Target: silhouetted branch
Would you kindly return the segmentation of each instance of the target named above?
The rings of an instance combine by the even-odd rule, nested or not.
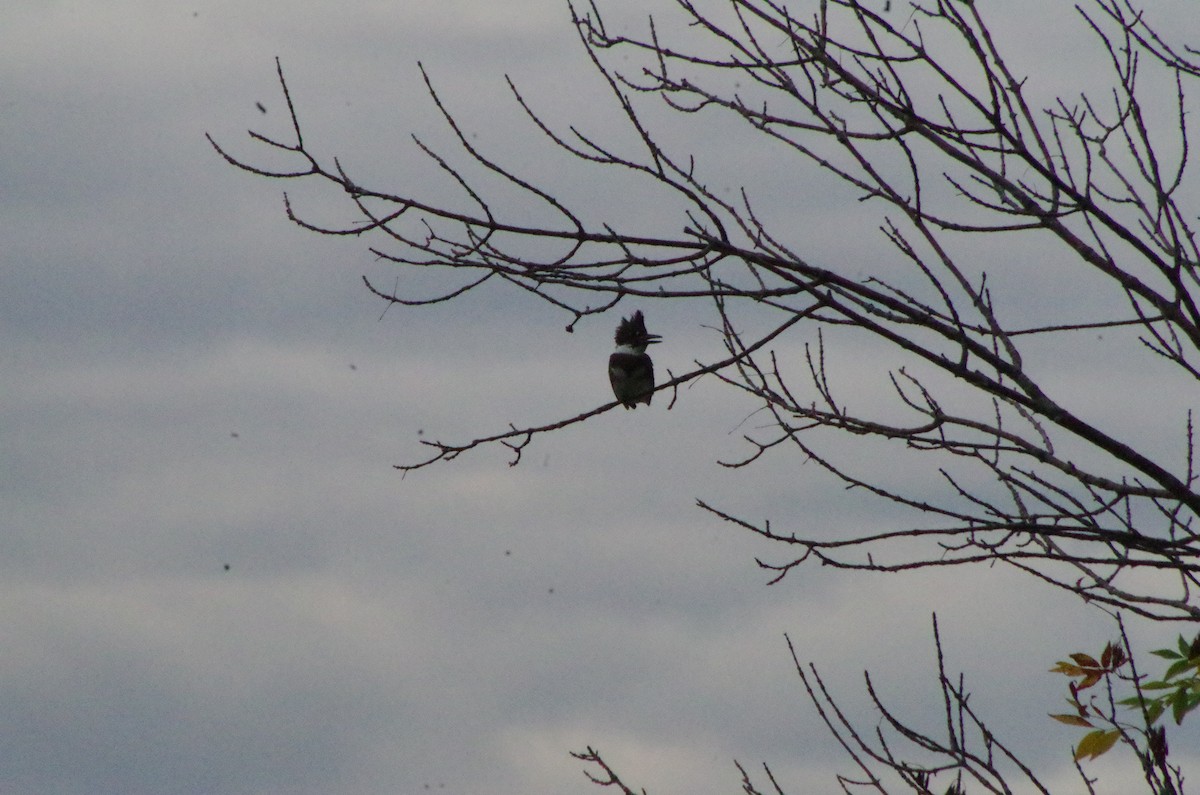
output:
[[[1200,508],[1192,417],[1163,411],[1153,382],[1133,411],[1108,400],[1109,383],[1069,384],[1057,370],[1081,352],[1111,358],[1099,331],[1139,346],[1104,368],[1105,382],[1133,378],[1137,367],[1200,381],[1200,249],[1196,238],[1188,95],[1200,73],[1200,52],[1170,43],[1129,0],[1087,0],[1075,8],[1110,81],[1105,89],[1046,99],[1012,61],[979,3],[937,0],[891,11],[892,2],[729,0],[726,16],[690,0],[666,0],[673,21],[609,27],[591,0],[569,6],[576,32],[633,147],[618,145],[544,115],[510,79],[512,97],[546,145],[586,167],[633,175],[658,205],[660,234],[590,219],[579,205],[504,165],[462,128],[422,66],[420,76],[455,148],[450,154],[412,138],[454,192],[455,200],[430,200],[421,185],[399,192],[372,185],[308,146],[282,65],[275,63],[292,125],[288,142],[251,131],[251,141],[288,165],[273,169],[242,158],[208,138],[225,162],[261,177],[322,183],[345,196],[352,220],[333,225],[309,219],[285,193],[286,217],[317,234],[370,238],[370,252],[397,267],[448,272],[453,283],[425,296],[365,287],[389,306],[414,307],[457,300],[473,290],[511,286],[567,317],[566,331],[630,298],[690,302],[724,348],[657,387],[673,390],[705,375],[756,400],[768,424],[744,436],[747,453],[723,465],[741,469],[789,451],[844,485],[896,506],[896,523],[840,538],[798,533],[782,521],[748,521],[700,499],[698,506],[721,520],[773,542],[784,558],[758,562],[777,582],[805,563],[877,573],[1000,562],[1108,610],[1155,619],[1200,620]],[[843,791],[931,791],[935,777],[953,777],[946,793],[1010,791],[1010,780],[1044,793],[1046,789],[973,712],[961,680],[947,676],[935,621],[934,635],[946,726],[936,732],[915,729],[886,707],[867,676],[867,690],[883,722],[873,735],[856,730],[812,665],[793,663],[819,715],[854,763],[855,775],[838,779]],[[802,193],[820,171],[857,198],[864,215],[845,218],[844,239],[880,233],[886,254],[868,262],[807,254],[806,230],[794,230],[747,186],[720,192],[708,184],[711,166],[683,152],[644,113],[656,101],[687,123],[719,118],[739,124],[754,148],[770,147]],[[521,424],[463,442],[425,441],[430,457],[395,467],[406,473],[487,445],[505,445],[515,466],[537,438],[614,409],[613,401],[551,422]],[[888,360],[876,371],[887,395],[845,393],[837,376],[853,367],[826,346],[841,334],[871,339]],[[920,488],[877,467],[859,473],[843,462],[846,445],[859,440],[928,467]],[[1148,787],[1158,795],[1182,786],[1182,774],[1165,766],[1165,741],[1145,725],[1121,736],[1145,748]],[[593,748],[575,757],[599,768],[592,782],[634,795]],[[1183,453],[1165,452],[1141,424],[1181,437]],[[1009,260],[972,242],[1020,240]],[[739,764],[745,793],[762,795]],[[784,795],[769,767],[763,766],[772,792]],[[921,763],[904,761],[911,748],[925,755]]]
[[[716,516],[779,544],[791,559],[762,563],[778,579],[808,561],[840,568],[886,572],[985,562],[1003,562],[1103,607],[1161,619],[1200,620],[1200,493],[1196,486],[1192,419],[1160,411],[1153,386],[1135,412],[1094,409],[1108,397],[1104,384],[1067,385],[1045,358],[1056,340],[1107,357],[1099,332],[1142,346],[1109,366],[1103,378],[1119,381],[1136,365],[1200,381],[1200,250],[1196,239],[1188,95],[1200,73],[1196,50],[1171,44],[1129,0],[1091,0],[1078,6],[1079,24],[1109,76],[1109,89],[1040,98],[976,3],[915,3],[904,13],[859,0],[821,0],[805,7],[766,0],[731,0],[724,16],[689,0],[669,0],[673,21],[610,27],[595,2],[569,5],[576,32],[628,137],[622,146],[548,116],[510,80],[508,86],[536,136],[600,175],[611,169],[641,181],[663,218],[657,234],[592,219],[580,204],[541,185],[537,173],[516,173],[462,127],[423,67],[420,76],[449,133],[450,152],[413,138],[457,198],[431,201],[418,185],[400,192],[376,186],[309,148],[282,66],[276,68],[289,111],[290,141],[251,131],[251,142],[284,159],[285,167],[265,168],[208,139],[226,162],[259,176],[326,184],[346,197],[351,222],[318,223],[285,198],[287,217],[316,233],[369,238],[371,252],[400,268],[445,271],[454,283],[427,295],[387,293],[365,282],[380,300],[409,307],[457,300],[473,290],[510,286],[566,316],[566,330],[631,298],[689,302],[719,334],[724,350],[659,386],[668,390],[706,375],[757,400],[769,425],[746,435],[747,453],[726,466],[749,467],[789,450],[847,486],[902,507],[903,524],[833,541],[743,519],[701,501]],[[727,192],[710,186],[711,168],[677,148],[644,111],[654,101],[688,122],[719,118],[736,123],[755,146],[774,145],[780,169],[794,169],[799,192],[813,171],[832,177],[874,217],[843,236],[880,233],[887,253],[873,262],[823,261],[746,186]],[[427,441],[430,457],[396,467],[405,473],[492,443],[506,445],[515,465],[540,435],[578,424],[618,405],[609,403],[536,425],[520,423],[461,442]],[[841,394],[833,376],[851,366],[824,348],[843,332],[869,337],[886,356],[888,395]],[[861,439],[928,467],[924,486],[895,485],[877,470],[851,471],[828,433],[841,445]],[[1143,423],[1180,430],[1183,457],[1144,441]],[[971,241],[1026,241],[1018,262],[978,254]],[[1050,262],[1069,275],[1059,282],[1040,273]],[[750,336],[747,316],[772,332]]]

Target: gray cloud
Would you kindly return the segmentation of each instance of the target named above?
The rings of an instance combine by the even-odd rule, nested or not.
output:
[[[779,553],[693,507],[697,496],[746,515],[830,535],[895,520],[890,508],[846,493],[816,468],[785,458],[733,473],[713,461],[741,454],[750,411],[711,380],[681,394],[676,409],[612,413],[534,444],[516,469],[495,449],[403,478],[390,465],[420,459],[425,439],[461,440],[518,422],[548,421],[609,400],[602,362],[611,344],[611,315],[563,333],[564,318],[503,290],[430,311],[387,310],[360,287],[361,273],[390,289],[394,271],[354,241],[321,239],[287,224],[278,194],[286,187],[318,217],[345,220],[340,204],[289,184],[266,184],[228,169],[202,139],[206,129],[247,157],[246,127],[287,134],[271,57],[281,55],[313,141],[380,183],[435,178],[406,137],[411,129],[442,145],[447,141],[413,67],[419,58],[474,132],[520,167],[539,165],[544,150],[505,95],[501,73],[510,70],[542,108],[617,137],[558,2],[361,4],[201,3],[185,6],[130,1],[113,4],[11,2],[0,37],[0,180],[4,397],[0,404],[0,604],[0,791],[36,793],[314,793],[587,791],[570,751],[593,742],[651,793],[737,790],[732,758],[772,764],[792,791],[830,788],[839,753],[807,705],[782,641],[786,631],[870,726],[860,675],[868,667],[900,710],[935,720],[929,613],[939,611],[951,666],[966,670],[980,699],[1035,760],[1063,768],[1073,735],[1044,718],[1066,691],[1043,671],[1064,653],[1101,644],[1112,629],[1063,599],[998,570],[873,579],[808,569],[769,589],[752,557]],[[876,243],[847,240],[834,222],[857,203],[845,197],[814,208],[808,184],[783,173],[764,183],[762,206],[776,208],[821,257],[871,257]],[[679,372],[719,348],[687,309],[645,303],[652,327],[667,337],[657,361]],[[545,179],[635,223],[657,223],[628,182],[548,169]],[[847,386],[861,391],[862,350],[838,340]],[[719,124],[691,128],[681,145],[720,151]],[[891,467],[891,460],[846,449],[855,466]],[[400,276],[406,289],[436,289],[447,281]],[[772,156],[748,151],[746,173],[769,166]],[[1091,371],[1064,372],[1064,388],[1086,384]],[[589,91],[563,91],[565,76],[579,76]]]

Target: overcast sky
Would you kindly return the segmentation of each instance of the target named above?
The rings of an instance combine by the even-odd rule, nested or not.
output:
[[[207,131],[240,156],[258,157],[244,131],[289,132],[272,60],[281,57],[312,145],[385,188],[428,178],[408,134],[451,147],[416,69],[420,60],[469,131],[520,168],[539,168],[544,148],[505,94],[505,72],[553,116],[604,132],[610,114],[560,0],[255,1],[6,0],[0,10],[0,675],[0,794],[177,793],[354,795],[433,792],[486,795],[596,791],[567,752],[597,746],[632,785],[657,795],[739,791],[734,758],[752,768],[768,762],[788,792],[831,792],[848,762],[824,731],[791,667],[785,632],[868,730],[877,720],[861,693],[864,668],[900,713],[936,731],[938,719],[929,615],[938,612],[950,669],[965,671],[977,705],[1046,778],[1079,792],[1068,754],[1079,733],[1050,721],[1066,690],[1046,669],[1068,652],[1102,647],[1113,627],[1062,595],[1001,569],[861,577],[807,568],[772,588],[753,558],[779,553],[694,507],[697,499],[816,534],[848,534],[889,523],[893,509],[845,492],[815,467],[783,455],[756,469],[729,471],[716,462],[740,455],[753,406],[711,381],[682,394],[675,408],[612,412],[536,442],[515,469],[498,448],[402,477],[391,466],[423,457],[422,438],[453,440],[572,415],[610,400],[605,369],[616,313],[562,331],[569,317],[503,289],[426,310],[388,309],[364,290],[360,276],[423,290],[372,257],[360,240],[319,238],[285,220],[280,190],[294,188],[313,216],[344,220],[337,198],[255,178],[226,166],[203,139]],[[769,213],[789,217],[829,262],[861,246],[830,220],[856,210],[855,196],[807,195],[783,172],[760,186]],[[695,357],[718,356],[721,340],[685,307],[643,305],[650,329],[665,336],[655,361],[680,373]],[[1057,80],[1094,70],[1042,28],[1010,41]],[[654,222],[657,212],[610,181],[580,186],[597,208]],[[721,152],[721,128],[692,125],[678,140],[697,151]],[[1107,786],[1138,776],[1125,756]],[[849,357],[891,365],[880,351],[841,351]],[[755,152],[725,152],[731,163],[762,164]],[[1190,393],[1161,396],[1173,408],[1195,404]],[[871,465],[869,454],[846,448],[844,460]],[[1171,748],[1186,755],[1195,724]]]

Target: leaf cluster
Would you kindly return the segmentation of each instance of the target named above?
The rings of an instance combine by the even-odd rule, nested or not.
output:
[[[1144,682],[1137,674],[1126,646],[1120,642],[1108,642],[1098,658],[1085,653],[1071,653],[1068,661],[1058,661],[1050,672],[1070,677],[1068,701],[1074,712],[1049,715],[1063,724],[1090,729],[1076,746],[1074,757],[1076,761],[1098,758],[1113,748],[1123,737],[1136,747],[1129,732],[1137,726],[1146,739],[1146,761],[1162,765],[1167,755],[1166,730],[1160,722],[1168,710],[1176,726],[1180,725],[1187,714],[1200,707],[1200,632],[1190,643],[1180,634],[1175,648],[1154,649],[1151,654],[1171,663],[1160,678]],[[1107,706],[1093,697],[1085,699],[1080,694],[1102,683],[1107,686]],[[1132,711],[1140,718],[1135,725],[1117,720],[1117,706]],[[1133,695],[1117,699],[1113,696],[1114,682],[1133,688]]]
[[[1180,635],[1175,649],[1158,649],[1150,653],[1171,662],[1161,678],[1140,684],[1141,695],[1122,699],[1116,703],[1131,708],[1144,707],[1149,723],[1156,723],[1168,709],[1176,725],[1180,725],[1186,715],[1200,706],[1200,633],[1189,643]],[[1145,698],[1145,692],[1160,693],[1152,698]]]
[[[1073,713],[1050,714],[1052,718],[1068,725],[1093,729],[1079,743],[1075,751],[1075,761],[1097,758],[1110,750],[1121,736],[1119,729],[1098,727],[1106,723],[1096,709],[1080,698],[1080,694],[1114,675],[1129,662],[1123,646],[1118,642],[1108,642],[1098,659],[1083,652],[1069,654],[1070,661],[1059,661],[1049,672],[1062,674],[1072,679],[1068,684],[1070,696],[1067,700],[1074,710]]]

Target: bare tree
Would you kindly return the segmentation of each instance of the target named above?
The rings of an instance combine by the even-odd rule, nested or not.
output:
[[[852,486],[904,507],[916,521],[837,540],[802,536],[787,527],[751,522],[701,500],[703,510],[777,543],[781,559],[759,562],[779,579],[804,563],[882,572],[987,562],[1005,563],[1109,611],[1158,620],[1200,621],[1200,543],[1192,413],[1158,411],[1152,382],[1138,418],[1180,439],[1177,450],[1143,440],[1124,425],[1100,422],[1088,402],[1105,399],[1103,383],[1072,391],[1055,382],[1054,361],[1121,340],[1137,340],[1109,375],[1147,371],[1194,384],[1200,377],[1200,255],[1195,236],[1187,91],[1200,75],[1200,51],[1171,43],[1130,0],[1084,0],[1076,19],[1107,79],[1070,96],[1040,99],[1037,80],[1008,59],[996,28],[971,0],[934,0],[893,8],[890,0],[729,0],[722,4],[672,0],[668,21],[652,17],[639,36],[612,31],[594,2],[569,8],[579,38],[641,150],[632,154],[539,113],[510,80],[513,97],[548,143],[587,163],[632,174],[678,201],[681,232],[647,235],[604,222],[485,154],[461,128],[426,75],[426,85],[461,150],[449,156],[414,138],[462,195],[461,207],[372,186],[308,147],[282,69],[278,73],[294,127],[289,141],[251,133],[254,140],[297,160],[290,171],[259,167],[212,142],[229,163],[265,177],[324,181],[346,194],[355,221],[334,229],[305,219],[287,203],[288,218],[317,233],[372,237],[372,252],[403,267],[445,268],[462,278],[452,291],[424,299],[367,287],[386,302],[411,305],[449,301],[492,282],[512,285],[566,313],[568,328],[629,298],[706,301],[723,336],[724,354],[658,385],[667,391],[706,375],[754,398],[772,421],[746,438],[747,454],[727,467],[752,466],[788,448]],[[809,257],[790,231],[772,226],[747,185],[733,201],[707,183],[705,165],[674,149],[645,117],[655,99],[689,119],[725,117],[782,153],[780,168],[820,169],[876,211],[874,222],[846,234],[882,233],[892,252],[871,271]],[[870,335],[897,363],[885,374],[895,405],[867,412],[851,409],[834,387],[837,363],[826,341],[846,332]],[[943,489],[916,493],[851,471],[817,443],[828,433],[887,443],[923,458]],[[949,740],[905,734],[961,771],[1003,749],[967,706],[965,692],[941,671]],[[462,442],[428,441],[430,457],[398,468],[409,472],[496,442],[512,449],[514,465],[537,437],[615,408],[613,401],[543,426],[511,428]],[[1040,278],[1035,267],[1017,288],[973,247],[1011,239],[1067,279]],[[905,766],[886,746],[867,755],[925,793],[930,773]],[[553,219],[532,226],[506,211],[514,190]],[[828,695],[817,673],[797,666],[818,707]],[[963,734],[974,725],[986,754],[971,758]],[[778,352],[799,335],[806,342],[799,362]],[[835,733],[850,726],[835,708],[824,714]],[[983,772],[971,779],[985,789],[1005,791]],[[1147,776],[1153,792],[1167,792],[1172,780]],[[751,334],[741,319],[748,309],[764,330]],[[614,67],[614,50],[635,66]],[[620,781],[589,748],[604,774]]]

